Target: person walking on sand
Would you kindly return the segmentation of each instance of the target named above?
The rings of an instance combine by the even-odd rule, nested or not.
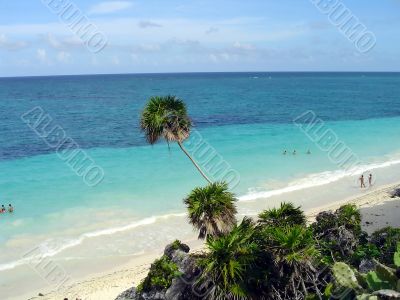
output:
[[[372,185],[372,177],[373,179],[372,174],[369,174],[368,181],[369,179],[369,187],[373,186]]]
[[[361,175],[360,179],[359,177],[360,182],[360,186],[361,188],[365,188],[366,186],[365,187],[364,175]]]

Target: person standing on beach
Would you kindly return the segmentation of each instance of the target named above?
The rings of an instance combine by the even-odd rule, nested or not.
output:
[[[368,181],[369,179],[369,187],[373,186],[372,185],[372,174],[369,174]]]
[[[361,188],[365,188],[366,186],[365,187],[364,175],[361,175],[360,179],[359,177],[360,182],[360,186]]]

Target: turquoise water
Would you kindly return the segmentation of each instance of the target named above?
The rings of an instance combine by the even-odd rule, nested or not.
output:
[[[398,163],[400,158],[400,74],[332,74],[304,73],[242,74],[136,75],[0,79],[1,132],[0,179],[0,203],[13,203],[16,209],[14,215],[0,215],[0,270],[5,272],[23,264],[22,256],[33,247],[45,244],[47,253],[61,255],[65,249],[78,248],[85,237],[86,243],[92,237],[135,229],[135,222],[147,222],[149,217],[185,213],[182,198],[194,187],[206,183],[176,145],[169,147],[164,142],[153,147],[146,145],[138,127],[138,115],[148,97],[155,94],[176,93],[186,100],[197,130],[205,141],[240,178],[234,190],[242,201],[266,198],[269,192],[284,193],[288,185],[299,189],[321,185],[350,175],[329,159],[327,153],[319,149],[291,120],[306,110],[312,109],[361,160],[362,165],[386,166],[388,162]],[[20,119],[20,115],[38,105],[54,118],[53,124],[59,124],[104,171],[104,179],[96,186],[90,187],[40,138]],[[290,153],[285,156],[281,153],[285,149]],[[191,140],[184,143],[190,148]],[[296,148],[297,155],[290,154]]]

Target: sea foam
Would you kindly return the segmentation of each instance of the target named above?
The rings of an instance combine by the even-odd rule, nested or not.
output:
[[[21,265],[30,264],[34,265],[38,263],[42,260],[46,258],[52,257],[58,254],[67,249],[75,247],[83,243],[87,239],[103,236],[105,236],[134,229],[139,227],[153,224],[160,220],[164,220],[173,217],[184,217],[187,215],[184,213],[179,213],[175,214],[169,214],[158,216],[154,216],[142,219],[123,226],[115,227],[91,232],[85,233],[81,235],[75,239],[71,239],[57,245],[52,245],[50,241],[46,241],[42,243],[36,248],[31,250],[35,255],[24,257],[18,260],[13,261],[9,263],[3,264],[0,265],[0,271],[4,271],[13,269]]]
[[[301,179],[293,181],[283,188],[273,190],[265,191],[250,192],[244,195],[239,197],[239,201],[251,201],[259,199],[263,199],[305,189],[316,187],[324,185],[335,182],[339,180],[347,177],[358,176],[363,173],[378,169],[389,167],[395,165],[400,164],[400,160],[399,159],[378,163],[366,164],[357,166],[352,168],[348,170],[339,170],[320,172],[322,173],[311,174]]]

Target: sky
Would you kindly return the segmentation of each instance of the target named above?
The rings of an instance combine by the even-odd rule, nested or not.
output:
[[[284,71],[400,71],[400,0],[246,0],[113,0],[109,1],[89,0],[0,0],[0,77],[47,75],[179,72]],[[352,38],[340,27],[347,16],[357,25],[364,40],[356,36]],[[362,43],[369,37],[369,42],[376,40],[369,51],[363,51]],[[342,11],[344,19],[339,19]]]

